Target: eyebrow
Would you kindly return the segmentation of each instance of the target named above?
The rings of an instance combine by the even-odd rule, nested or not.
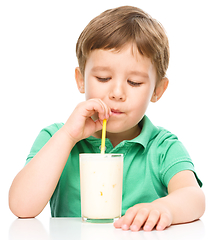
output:
[[[127,73],[130,75],[134,75],[139,76],[145,78],[147,78],[148,80],[149,76],[146,72],[136,71],[131,71]],[[107,66],[95,66],[97,67],[93,67],[91,70],[92,72],[103,71],[111,71],[111,68]]]
[[[132,71],[128,73],[131,75],[135,75],[145,78],[149,78],[149,75],[147,73],[138,71]]]
[[[110,71],[111,70],[110,67],[106,66],[95,66],[97,67],[93,67],[91,70],[92,72],[103,71]]]

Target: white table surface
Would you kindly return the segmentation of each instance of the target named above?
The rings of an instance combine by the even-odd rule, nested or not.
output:
[[[185,240],[219,239],[219,235],[217,231],[213,231],[206,229],[205,221],[201,220],[196,221],[192,223],[177,225],[170,227],[164,231],[158,231],[146,232],[142,231],[142,230],[138,232],[124,231],[120,229],[115,229],[112,224],[99,224],[85,223],[81,221],[81,218],[51,218],[46,221],[41,221],[37,219],[16,219],[12,221],[8,230],[8,239],[11,240],[71,240],[81,240],[79,239],[88,240],[93,240],[91,239],[100,240],[118,240],[116,239],[125,240],[138,240],[142,239],[159,240],[178,240],[187,239]]]

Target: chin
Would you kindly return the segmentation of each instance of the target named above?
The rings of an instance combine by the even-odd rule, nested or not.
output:
[[[124,124],[112,123],[111,124],[107,124],[107,126],[106,130],[108,133],[112,133],[117,134],[128,131],[130,128],[124,126]]]

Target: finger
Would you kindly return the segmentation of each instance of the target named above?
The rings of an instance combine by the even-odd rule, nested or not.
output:
[[[136,205],[133,207],[129,208],[126,212],[126,213],[123,217],[121,225],[121,228],[124,230],[129,230],[130,226],[132,223],[137,213],[138,207],[137,209]]]
[[[154,228],[158,221],[160,217],[160,212],[157,210],[152,210],[150,213],[146,222],[143,229],[146,231],[150,231]]]
[[[162,213],[160,217],[160,219],[157,225],[156,229],[159,231],[161,231],[165,229],[165,228],[170,226],[172,222],[171,216],[170,215],[166,213]]]
[[[94,110],[94,111],[98,113],[99,118],[102,120],[105,118],[105,107],[103,103],[103,102],[98,99],[92,99],[88,100],[88,101],[93,104]]]
[[[114,225],[115,228],[121,228],[122,227],[123,219],[125,217],[122,217],[120,218],[116,221],[115,221],[113,225]]]
[[[146,208],[141,208],[136,215],[136,216],[130,228],[133,231],[139,231],[139,230],[146,221],[148,217],[149,213],[149,210]]]
[[[105,107],[102,102],[98,99],[91,99],[87,101],[86,102],[86,117],[91,117],[94,113],[98,113],[100,119],[103,120],[105,117]]]
[[[110,114],[110,108],[100,99],[91,99],[88,101],[92,101],[96,103],[101,106],[101,109],[97,108],[95,109],[98,113],[99,119],[101,120],[108,119]]]
[[[104,116],[105,115],[104,119],[108,119],[111,113],[111,109],[104,103],[106,102],[103,102],[100,98],[99,100],[101,103],[104,109],[104,114],[105,112]]]

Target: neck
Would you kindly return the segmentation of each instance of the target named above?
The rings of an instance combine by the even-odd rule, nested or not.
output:
[[[116,133],[106,132],[106,136],[111,142],[113,146],[114,147],[118,145],[121,142],[125,140],[131,140],[135,138],[140,134],[141,130],[141,129],[138,124],[131,129],[128,130],[124,132]],[[97,138],[101,138],[101,135],[102,131],[97,131],[93,136]]]

